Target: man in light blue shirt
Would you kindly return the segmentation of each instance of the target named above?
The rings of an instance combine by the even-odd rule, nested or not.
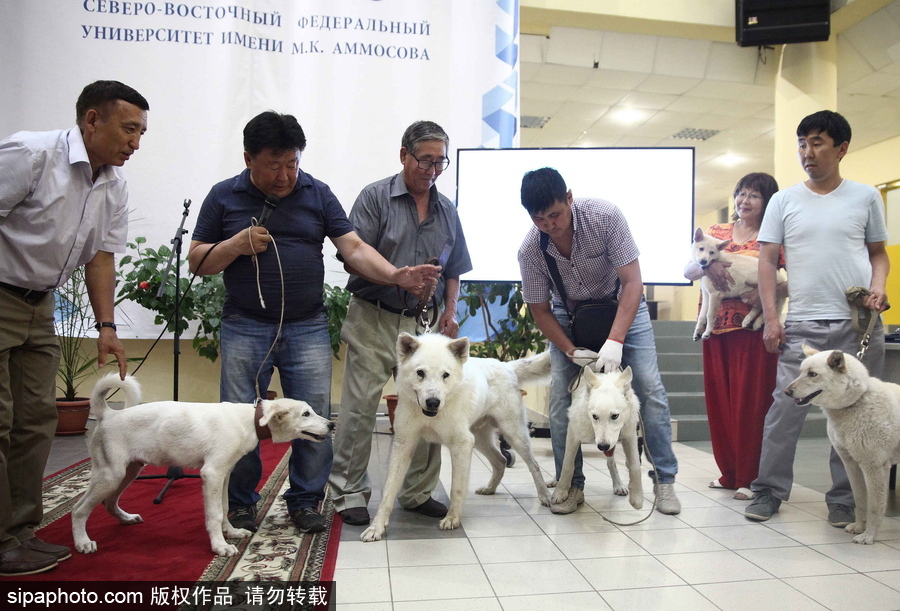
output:
[[[127,186],[120,168],[139,147],[141,137],[146,130],[149,105],[140,93],[117,81],[98,81],[85,87],[76,104],[76,128],[46,132],[19,132],[0,142],[0,289],[0,576],[18,576],[46,572],[71,555],[69,548],[38,540],[34,532],[42,518],[42,477],[56,427],[55,375],[61,357],[54,329],[54,289],[66,283],[76,268],[84,266],[86,286],[98,329],[98,363],[102,368],[110,355],[115,355],[122,378],[126,371],[125,350],[117,337],[114,318],[115,252],[124,252],[127,227]]]
[[[887,302],[885,286],[890,264],[886,251],[887,234],[881,196],[875,188],[841,178],[839,164],[847,152],[852,130],[842,115],[831,111],[821,111],[803,118],[797,130],[800,161],[810,179],[776,193],[770,200],[760,230],[759,287],[765,318],[764,339],[768,352],[780,352],[774,401],[766,417],[758,478],[751,485],[756,499],[745,509],[746,518],[757,521],[768,520],[790,496],[793,479],[793,462],[797,442],[809,408],[798,406],[782,390],[799,375],[804,343],[817,350],[836,349],[857,354],[860,338],[851,324],[851,309],[844,290],[859,285],[871,291],[864,305],[876,313],[883,311]],[[853,494],[842,462],[832,447],[830,462],[833,486],[826,496],[829,524],[842,528],[855,521]],[[775,305],[776,271],[780,246],[784,245],[790,300],[785,324],[781,325]],[[884,363],[884,331],[880,321],[875,327],[863,362],[872,376],[881,377]]]

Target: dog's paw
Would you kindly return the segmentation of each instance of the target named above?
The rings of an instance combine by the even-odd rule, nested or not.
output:
[[[75,547],[78,552],[86,554],[91,553],[95,553],[98,548],[96,542],[92,540],[88,540],[84,542],[76,542]]]
[[[475,493],[479,495],[491,495],[495,494],[496,489],[486,486],[475,490]]]
[[[212,548],[214,553],[219,556],[229,557],[234,556],[238,554],[238,548],[232,544],[224,543],[219,544],[213,544]]]
[[[550,495],[543,491],[538,491],[538,495],[541,505],[545,507],[550,507],[551,503]]]
[[[613,490],[614,494],[618,496],[628,496],[628,490],[623,484],[617,484],[619,485],[614,485]]]
[[[875,532],[866,531],[861,534],[859,534],[853,538],[853,542],[857,544],[870,545],[874,543],[875,539]]]
[[[360,540],[363,542],[372,542],[381,540],[384,536],[386,529],[384,526],[372,524],[360,535]]]
[[[254,534],[250,531],[242,528],[240,529],[232,527],[228,527],[223,529],[223,533],[226,538],[247,538],[252,536]]]
[[[557,480],[550,480],[546,482],[546,487],[549,488],[554,488],[557,486],[558,482]]]
[[[563,488],[557,487],[551,497],[551,504],[560,504],[564,502],[568,497],[570,492],[570,488]]]
[[[863,521],[857,521],[848,525],[844,529],[845,531],[852,534],[859,534],[864,532],[866,528],[866,523]]]
[[[143,522],[142,518],[140,514],[133,514],[122,512],[122,514],[118,516],[119,523],[126,525],[138,524]]]
[[[629,497],[629,501],[631,505],[634,509],[640,509],[643,507],[644,499],[641,494],[631,494]]]
[[[461,524],[461,520],[459,516],[452,516],[448,514],[446,517],[439,522],[439,528],[442,530],[452,530],[458,528]]]
[[[703,340],[708,340],[712,333],[710,332],[704,332],[701,337],[702,337]]]
[[[695,342],[700,340],[701,338],[701,334],[699,333],[695,333],[692,338]]]

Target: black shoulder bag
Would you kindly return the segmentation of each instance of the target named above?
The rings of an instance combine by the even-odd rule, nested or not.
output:
[[[616,280],[616,287],[611,298],[579,302],[573,311],[569,310],[566,293],[563,284],[555,259],[548,254],[549,235],[540,231],[540,247],[547,263],[548,268],[559,295],[566,310],[570,317],[570,331],[575,347],[598,351],[608,338],[618,309],[618,302],[617,297],[620,285],[619,279]]]

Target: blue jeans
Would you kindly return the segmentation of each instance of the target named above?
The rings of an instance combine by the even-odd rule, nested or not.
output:
[[[631,366],[633,375],[632,387],[640,402],[644,429],[645,448],[652,458],[655,465],[655,476],[660,483],[673,483],[677,472],[677,461],[671,447],[671,420],[666,392],[661,381],[658,368],[655,340],[646,302],[642,299],[634,321],[626,336],[623,351],[622,367]],[[561,473],[565,451],[568,422],[568,410],[572,399],[567,386],[580,370],[562,351],[551,345],[551,390],[549,408],[551,443],[554,455],[557,480]],[[585,480],[582,468],[582,454],[580,448],[576,456],[572,487],[583,489]],[[553,307],[554,315],[569,337],[569,316],[563,307]]]
[[[332,356],[326,315],[322,313],[310,319],[284,324],[280,338],[260,371],[259,388],[264,396],[276,366],[279,371],[282,388],[286,398],[306,401],[317,414],[330,419],[330,400]],[[220,337],[221,341],[222,371],[220,391],[221,401],[251,403],[256,399],[255,380],[263,359],[275,338],[279,325],[257,321],[238,315],[230,315],[222,320]],[[304,440],[293,440],[289,467],[290,488],[284,495],[289,514],[303,507],[316,507],[325,497],[325,487],[332,463],[332,442],[330,438],[320,443]],[[228,493],[230,509],[256,504],[260,497],[256,490],[262,476],[262,465],[258,446],[238,461],[231,474]]]

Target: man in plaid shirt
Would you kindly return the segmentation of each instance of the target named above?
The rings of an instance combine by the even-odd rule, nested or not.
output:
[[[671,447],[671,424],[667,396],[659,375],[654,335],[645,301],[637,248],[623,214],[615,205],[600,199],[574,199],[563,178],[554,168],[544,168],[525,173],[521,188],[521,199],[535,226],[529,231],[518,253],[525,300],[538,326],[551,343],[552,378],[549,411],[551,438],[558,480],[563,462],[571,397],[567,387],[583,366],[590,365],[597,371],[611,371],[628,365],[633,369],[633,389],[640,400],[646,447],[655,464],[655,472],[650,472],[656,483],[657,509],[664,514],[677,514],[682,509],[673,487],[678,464]],[[598,353],[573,345],[569,328],[569,315],[554,284],[540,245],[541,232],[548,234],[547,254],[555,260],[571,310],[581,301],[613,297],[618,279],[621,285],[618,310],[609,337]],[[582,453],[577,453],[571,493],[565,502],[550,506],[553,513],[572,513],[584,500],[584,475],[582,469]]]

